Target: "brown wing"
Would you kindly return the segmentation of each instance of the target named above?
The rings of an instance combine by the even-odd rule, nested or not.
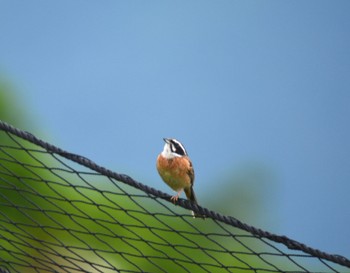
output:
[[[197,201],[193,188],[194,180],[195,176],[193,167],[191,161],[189,161],[190,165],[190,167],[187,173],[190,179],[190,187],[186,188],[184,188],[184,192],[185,192],[187,198],[197,204],[198,204]]]
[[[190,167],[188,171],[188,176],[189,174],[191,186],[193,186],[195,177],[194,169],[193,168],[192,163],[193,162],[189,161]]]

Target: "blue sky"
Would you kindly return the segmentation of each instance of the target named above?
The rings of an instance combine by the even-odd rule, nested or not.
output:
[[[241,220],[279,234],[283,234],[325,251],[350,256],[350,244],[348,233],[350,222],[350,132],[349,128],[350,106],[350,34],[350,1],[59,1],[2,1],[0,14],[0,73],[15,84],[20,104],[25,106],[29,122],[23,128],[69,151],[81,154],[115,171],[130,174],[138,180],[151,186],[170,193],[171,189],[161,182],[155,168],[155,158],[163,147],[162,137],[175,137],[182,141],[191,157],[196,171],[195,190],[203,206],[220,210],[221,194],[237,196],[241,188],[234,180],[226,183],[227,177],[239,176],[246,166],[258,166],[266,171],[273,181],[265,181],[263,187],[251,188],[252,193],[257,191],[269,212],[260,209],[256,220],[239,215]],[[236,216],[237,204],[233,202],[224,212]],[[242,198],[239,205],[247,208],[249,200]]]

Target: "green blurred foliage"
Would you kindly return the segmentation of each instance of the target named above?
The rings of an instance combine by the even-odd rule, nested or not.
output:
[[[11,124],[16,127],[21,128],[29,120],[28,115],[29,114],[24,108],[26,107],[23,103],[18,97],[18,93],[14,86],[7,80],[4,77],[0,76],[0,120],[6,121],[6,122]]]
[[[247,223],[258,226],[264,226],[270,229],[279,222],[276,216],[278,212],[273,204],[276,203],[277,180],[275,174],[266,166],[261,162],[247,162],[234,167],[226,172],[216,179],[217,181],[210,194],[206,199],[212,209],[226,215],[231,215]]]

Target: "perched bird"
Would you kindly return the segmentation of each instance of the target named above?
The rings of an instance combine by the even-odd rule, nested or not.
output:
[[[158,155],[156,166],[159,174],[165,183],[178,193],[170,199],[174,202],[177,201],[183,190],[185,192],[187,199],[198,205],[196,198],[193,188],[194,178],[194,170],[190,159],[184,147],[178,140],[169,138],[164,138],[165,143],[163,151]],[[196,214],[192,212],[193,217],[203,217],[203,216]]]

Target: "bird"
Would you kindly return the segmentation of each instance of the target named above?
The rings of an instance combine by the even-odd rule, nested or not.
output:
[[[176,202],[183,191],[185,192],[187,199],[198,205],[197,199],[193,188],[195,175],[192,163],[189,157],[185,148],[181,142],[176,139],[172,138],[163,138],[165,144],[162,152],[157,156],[156,166],[159,174],[163,181],[175,191],[178,193],[171,197],[171,201]],[[203,218],[204,217],[192,211],[192,215],[194,218],[199,217]]]

